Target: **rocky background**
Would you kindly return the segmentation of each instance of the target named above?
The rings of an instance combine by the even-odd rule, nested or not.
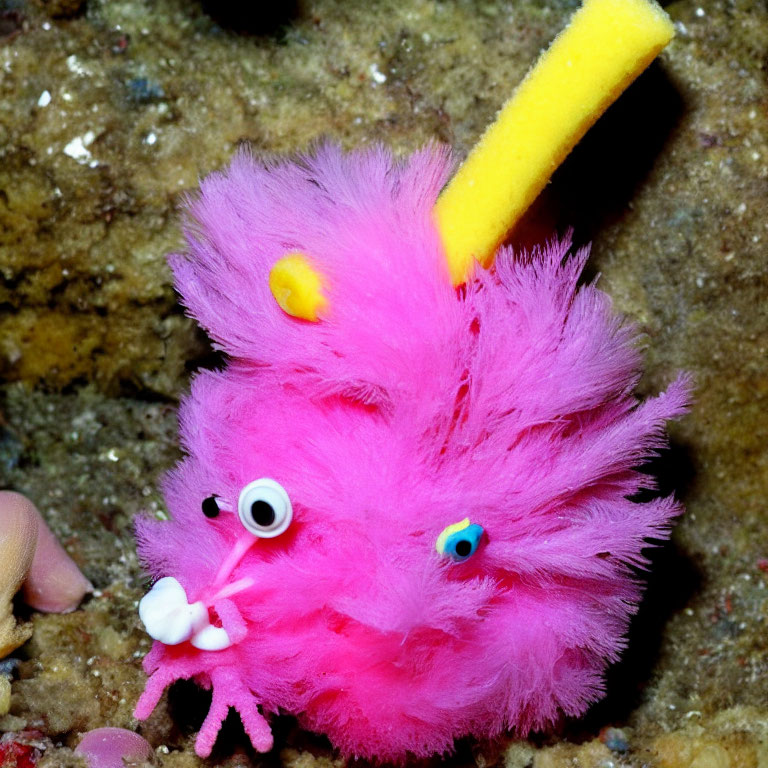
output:
[[[0,484],[30,495],[98,591],[74,615],[33,616],[35,635],[19,654],[0,662],[0,673],[13,679],[11,701],[0,703],[0,765],[78,765],[71,751],[82,732],[104,725],[137,727],[130,714],[144,679],[138,662],[149,645],[138,625],[135,605],[146,584],[133,549],[130,520],[141,509],[164,513],[155,480],[177,459],[175,407],[193,369],[217,360],[205,338],[177,306],[163,254],[181,245],[176,208],[200,176],[225,163],[241,141],[270,152],[300,150],[319,137],[331,137],[350,147],[382,140],[403,154],[436,137],[465,154],[527,69],[579,4],[571,0],[368,0],[321,0],[267,4],[217,0],[0,0]],[[657,391],[681,368],[696,374],[696,408],[672,431],[673,447],[655,466],[665,490],[675,490],[689,509],[670,545],[655,552],[647,598],[633,626],[625,660],[610,673],[608,697],[584,718],[526,742],[461,743],[449,764],[522,768],[596,767],[765,768],[768,764],[768,286],[768,7],[753,0],[679,0],[666,6],[678,35],[658,62],[619,100],[560,169],[517,239],[574,225],[578,241],[594,241],[591,268],[620,309],[638,321],[648,337],[646,392]],[[302,733],[288,717],[277,722],[277,748],[265,757],[250,752],[236,718],[231,718],[210,765],[342,766],[323,739]],[[190,741],[206,710],[205,694],[178,685],[141,731],[156,749],[155,762],[162,767],[199,765]]]

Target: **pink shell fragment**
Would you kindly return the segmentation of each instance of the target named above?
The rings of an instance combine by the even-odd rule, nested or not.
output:
[[[86,733],[74,751],[85,758],[90,768],[124,768],[124,759],[133,762],[147,762],[152,760],[153,751],[149,743],[137,733],[126,729],[111,727],[105,727],[93,730]]]
[[[0,491],[0,553],[3,563],[3,592],[9,591],[9,599],[16,591],[28,573],[34,556],[40,523],[40,516],[30,501],[20,494],[8,491]]]

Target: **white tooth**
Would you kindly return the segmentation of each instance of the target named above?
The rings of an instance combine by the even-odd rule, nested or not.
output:
[[[226,630],[209,624],[194,634],[191,639],[191,645],[202,650],[213,651],[223,650],[231,646],[232,644]]]
[[[208,623],[207,610],[200,601],[189,606],[185,591],[179,582],[173,577],[165,577],[156,583],[139,603],[139,615],[149,636],[167,645],[177,645],[189,639],[195,629]]]

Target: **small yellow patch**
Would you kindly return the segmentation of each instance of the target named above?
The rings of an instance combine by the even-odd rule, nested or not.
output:
[[[476,260],[488,267],[499,245],[548,182],[550,176],[584,134],[615,99],[640,74],[674,35],[673,25],[666,13],[652,0],[587,0],[526,76],[437,201],[434,211],[455,286],[468,280]]]
[[[269,273],[269,288],[278,305],[289,315],[310,321],[316,322],[328,303],[322,291],[323,285],[321,277],[313,268],[305,254],[295,252],[287,255],[276,262]]]
[[[470,527],[470,521],[468,517],[459,522],[448,526],[439,535],[436,542],[436,550],[441,554],[445,554],[445,544],[449,536],[455,533]]]

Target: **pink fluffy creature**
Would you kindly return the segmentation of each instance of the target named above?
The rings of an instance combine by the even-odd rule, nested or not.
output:
[[[144,662],[150,678],[135,715],[146,719],[170,682],[188,677],[213,690],[211,708],[196,740],[197,754],[207,756],[230,706],[236,708],[257,751],[271,748],[270,714],[292,712],[306,728],[327,734],[343,754],[395,761],[449,751],[457,737],[523,734],[584,710],[603,693],[603,670],[618,657],[642,590],[633,570],[643,565],[647,538],[664,539],[681,507],[670,498],[637,503],[629,499],[651,481],[636,469],[664,444],[664,423],[684,412],[689,382],[681,377],[662,394],[640,403],[633,395],[641,365],[636,331],[613,311],[609,298],[593,284],[578,284],[587,250],[570,255],[567,239],[523,255],[501,247],[494,268],[480,271],[461,289],[453,288],[432,210],[451,163],[446,152],[431,146],[400,162],[381,148],[347,154],[328,144],[307,157],[264,163],[241,151],[226,171],[209,175],[189,209],[186,253],[170,260],[185,306],[231,358],[224,370],[199,372],[181,411],[181,434],[187,456],[164,482],[171,521],[138,520],[139,552],[156,583],[141,604],[141,616],[156,643]],[[288,315],[276,302],[268,281],[273,264],[289,253],[307,254],[322,280],[327,305],[318,323]]]

